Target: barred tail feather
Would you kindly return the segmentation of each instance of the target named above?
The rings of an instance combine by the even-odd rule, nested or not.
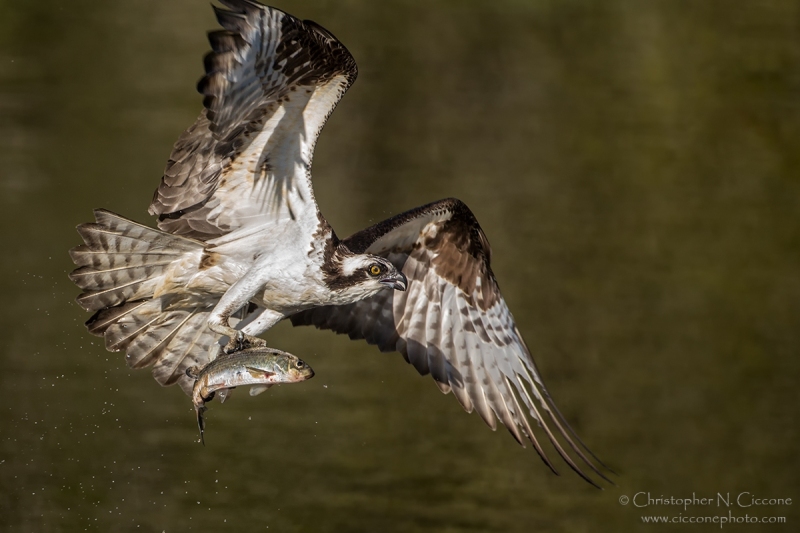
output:
[[[219,337],[208,329],[207,322],[210,310],[202,312],[195,312],[186,317],[180,328],[176,330],[155,366],[153,372],[154,377],[161,385],[166,386],[178,383],[187,395],[191,395],[194,379],[187,377],[186,370],[194,366],[201,368],[209,363],[219,350]]]
[[[199,251],[204,247],[202,242],[170,234],[136,223],[106,210],[98,209],[95,213],[96,223],[88,223],[78,226],[78,231],[85,243],[71,250],[70,255],[78,268],[70,274],[70,279],[85,291],[76,299],[80,305],[90,311],[121,305],[128,301],[145,299],[152,296],[164,273],[171,263],[188,253]]]
[[[86,322],[89,333],[104,337],[108,351],[125,351],[128,367],[143,368],[154,365],[153,373],[156,380],[163,385],[178,384],[190,395],[193,382],[185,373],[186,368],[197,365],[204,366],[215,356],[219,337],[206,326],[211,307],[177,307],[154,295],[156,289],[163,281],[170,264],[204,248],[202,242],[170,234],[147,227],[105,210],[95,210],[96,222],[78,225],[78,231],[85,243],[71,250],[70,254],[77,267],[69,276],[84,292],[76,299],[83,308],[96,313]]]
[[[88,330],[96,335],[105,337],[106,348],[111,351],[125,351],[127,365],[133,368],[144,368],[154,364],[153,375],[161,385],[166,386],[178,383],[187,394],[191,393],[193,382],[185,373],[186,369],[193,366],[203,367],[211,361],[218,347],[218,337],[206,326],[210,309],[199,308],[162,310],[161,299],[127,302],[127,303],[97,312],[87,323]]]

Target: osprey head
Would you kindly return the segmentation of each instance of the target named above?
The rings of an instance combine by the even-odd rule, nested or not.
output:
[[[387,259],[377,256],[366,254],[350,254],[342,257],[332,272],[326,274],[326,283],[344,303],[351,303],[371,296],[384,289],[388,288],[405,291],[409,282],[405,275],[401,272]]]

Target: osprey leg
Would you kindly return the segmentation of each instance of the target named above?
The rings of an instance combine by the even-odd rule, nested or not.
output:
[[[213,332],[226,336],[230,339],[226,345],[221,348],[224,353],[229,354],[251,346],[266,346],[266,341],[258,337],[249,335],[242,331],[231,327],[227,323],[227,319],[222,323],[213,323],[209,320],[208,326]]]
[[[245,318],[239,325],[243,334],[251,336],[256,336],[268,330],[279,322],[284,318],[284,314],[265,308],[259,308]]]
[[[264,340],[248,334],[244,331],[233,328],[229,325],[230,316],[248,303],[259,290],[262,285],[251,270],[228,289],[214,308],[209,316],[208,323],[209,328],[214,332],[228,337],[230,341],[221,349],[225,353],[232,353],[239,350],[248,345],[255,346],[266,345]],[[254,320],[259,321],[260,316]]]

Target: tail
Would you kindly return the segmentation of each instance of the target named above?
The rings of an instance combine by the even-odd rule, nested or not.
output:
[[[78,225],[78,232],[86,243],[71,250],[70,254],[78,268],[70,274],[70,279],[84,291],[76,301],[87,310],[96,312],[85,324],[92,334],[105,337],[106,348],[110,351],[125,351],[127,364],[134,368],[143,368],[155,364],[153,373],[156,380],[164,386],[178,382],[189,395],[194,381],[185,374],[186,368],[195,365],[205,366],[211,359],[212,350],[218,341],[217,336],[207,328],[207,320],[214,302],[193,305],[173,302],[169,296],[156,296],[156,291],[163,283],[172,263],[185,259],[187,255],[196,254],[199,260],[204,246],[202,242],[174,235],[144,226],[105,210],[95,210],[96,223]]]
[[[206,409],[207,408],[203,406],[199,406],[195,405],[196,411],[198,427],[200,432],[200,440],[204,447],[204,430],[205,424],[203,414]]]

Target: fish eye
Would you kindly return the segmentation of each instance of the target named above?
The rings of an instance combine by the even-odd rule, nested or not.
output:
[[[305,367],[306,365],[304,362],[304,361],[298,359],[295,366],[299,369],[301,369]]]
[[[382,270],[382,268],[377,264],[371,264],[369,268],[369,273],[374,276],[377,276],[381,274]]]

